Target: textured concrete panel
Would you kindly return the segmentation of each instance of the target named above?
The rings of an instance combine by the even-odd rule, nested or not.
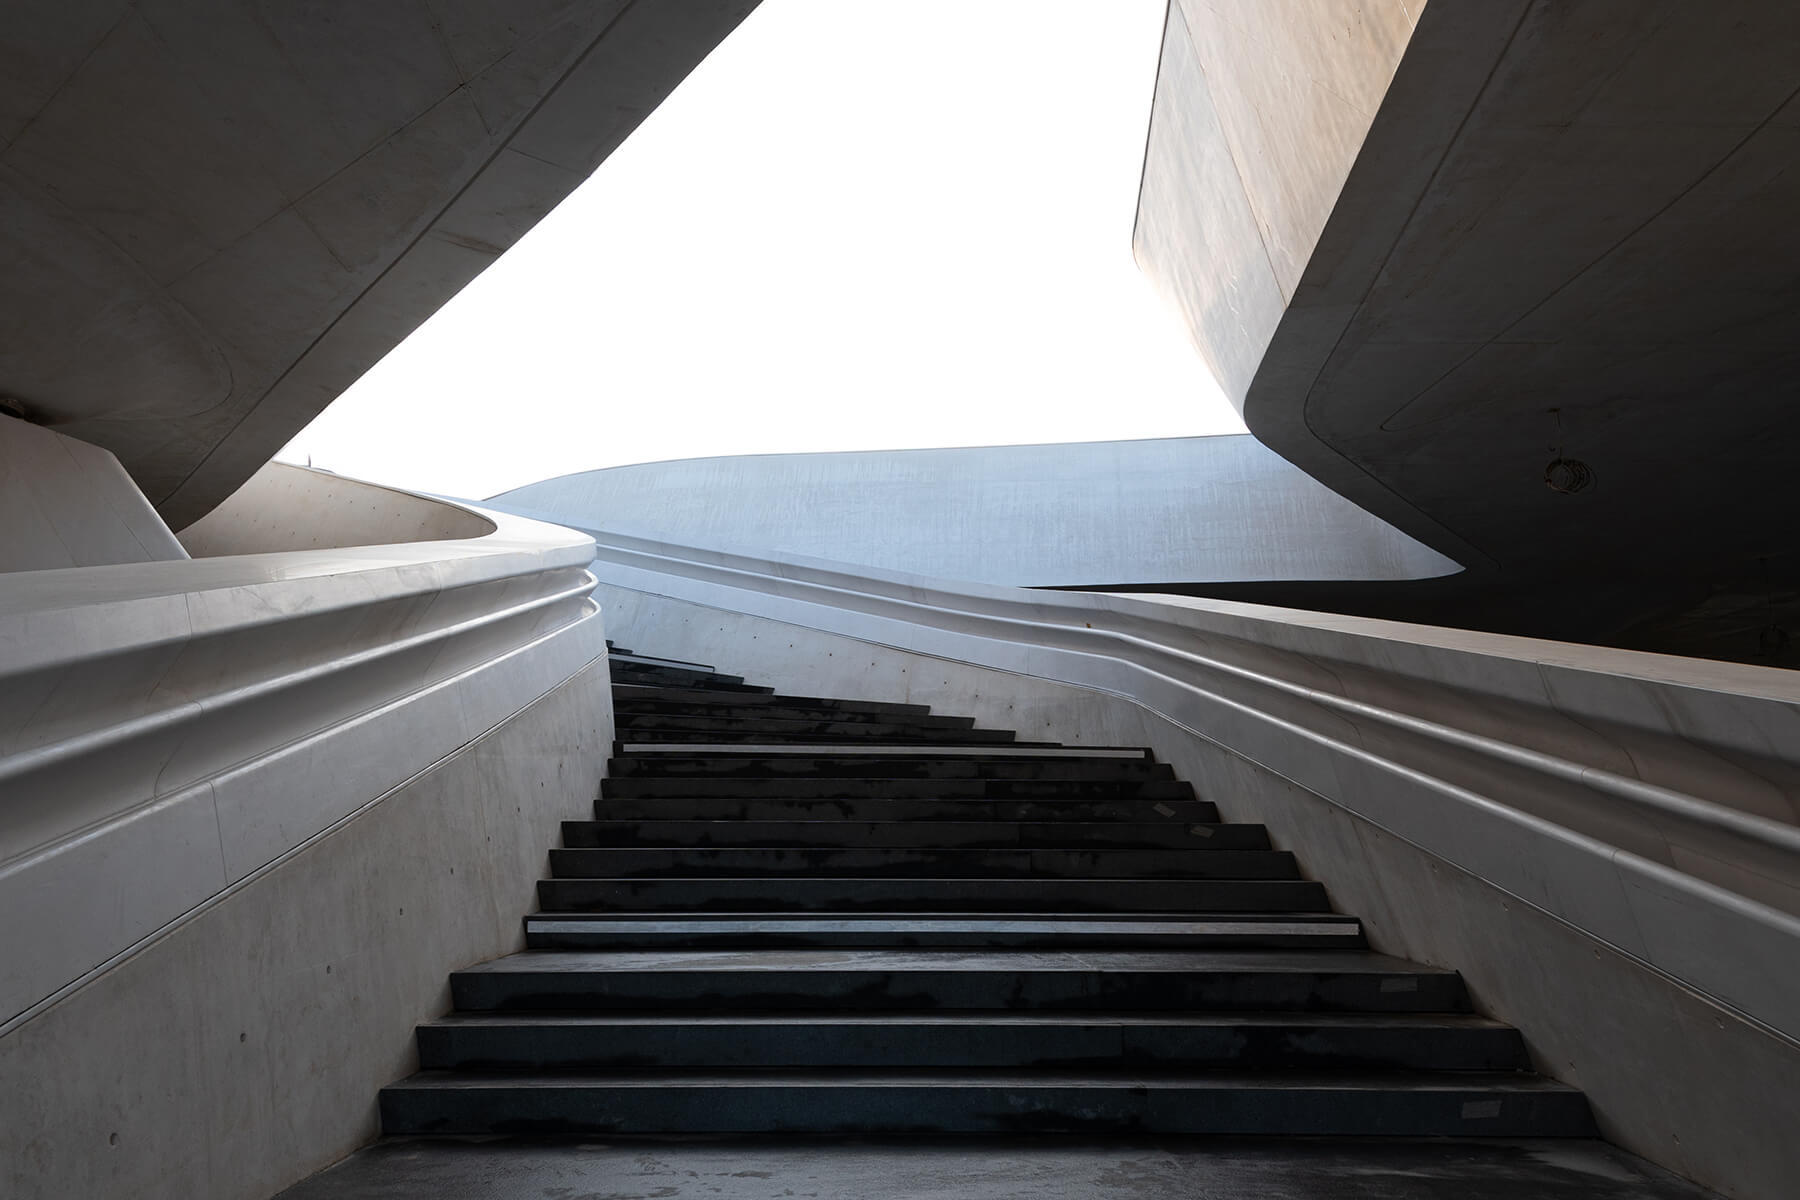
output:
[[[1170,5],[1152,115],[1134,243],[1138,261],[1185,317],[1198,347],[1233,402],[1241,404],[1317,242],[1409,38],[1421,4],[1387,0],[1372,4],[1345,0],[1175,0]]]
[[[602,662],[333,830],[302,847],[0,1039],[0,1077],[31,1085],[0,1089],[0,1191],[10,1197],[126,1196],[180,1200],[261,1200],[376,1136],[378,1088],[414,1069],[414,1024],[449,1009],[447,972],[523,947],[519,915],[529,910],[560,821],[583,815],[598,788],[612,727],[608,679]]]
[[[0,414],[0,556],[0,573],[183,559],[188,556],[116,460],[108,451]]]
[[[1243,435],[1204,438],[906,451],[751,456],[673,461],[614,468],[561,477],[503,493],[492,504],[580,528],[632,533],[698,546],[747,551],[780,551],[964,580],[1036,586],[1068,586],[1208,580],[1414,579],[1453,573],[1457,565],[1350,506]]]

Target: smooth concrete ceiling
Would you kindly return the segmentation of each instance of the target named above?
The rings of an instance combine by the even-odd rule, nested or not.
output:
[[[37,421],[112,450],[177,529],[204,514],[259,468],[292,435],[579,184],[753,7],[758,0],[292,0],[22,0],[8,5],[0,30],[0,387]]]
[[[1429,0],[1296,282],[1248,305],[1205,292],[1196,263],[1265,254],[1282,272],[1266,232],[1203,218],[1169,200],[1182,171],[1219,152],[1252,200],[1275,187],[1250,168],[1269,160],[1205,129],[1206,114],[1246,107],[1292,126],[1295,93],[1244,93],[1258,72],[1240,61],[1229,78],[1205,66],[1218,47],[1201,39],[1192,17],[1242,7],[1219,0],[1177,0],[1165,51],[1137,242],[1140,261],[1182,305],[1197,338],[1239,396],[1251,432],[1309,474],[1470,568],[1458,586],[1512,596],[1522,608],[1488,615],[1500,625],[1736,657],[1776,651],[1800,586],[1793,464],[1800,456],[1800,86],[1800,7],[1789,0]],[[1560,455],[1587,463],[1593,485],[1572,496],[1546,487],[1545,468]],[[1263,74],[1294,73],[1263,45]],[[1582,615],[1557,628],[1554,612]]]

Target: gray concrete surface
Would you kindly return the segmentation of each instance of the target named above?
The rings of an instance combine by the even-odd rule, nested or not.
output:
[[[179,542],[195,559],[249,553],[293,552],[399,543],[478,538],[495,532],[494,523],[464,508],[376,484],[271,461],[206,517],[180,531]]]
[[[1120,1200],[1699,1200],[1709,1194],[1615,1148],[1592,1142],[1343,1141],[1292,1139],[1246,1142],[1071,1143],[1067,1138],[1037,1141],[665,1141],[519,1142],[506,1139],[419,1139],[385,1140],[281,1194],[280,1200],[366,1200],[404,1196],[440,1200],[516,1200],[526,1196],[560,1200],[786,1200],[792,1198],[895,1200],[1087,1200],[1099,1197]]]
[[[1787,0],[1588,0],[1433,0],[1426,5],[1179,0],[1171,6],[1136,232],[1137,260],[1179,309],[1257,438],[1308,474],[1468,568],[1453,587],[1326,600],[1350,611],[1740,660],[1800,665],[1800,559],[1790,533],[1800,429],[1791,416],[1800,357],[1800,177],[1788,168],[1800,146],[1799,9]],[[1573,496],[1548,489],[1544,470],[1559,454],[1588,463],[1594,484]],[[1383,13],[1399,7],[1418,18],[1411,38]]]
[[[112,454],[100,448],[8,416],[0,415],[0,554],[0,573],[184,559],[188,555]]]
[[[624,466],[559,477],[511,490],[483,503],[556,522],[750,553],[787,552],[953,579],[1028,586],[1066,586],[1208,580],[1409,580],[1455,573],[1458,565],[1357,509],[1245,435],[1113,442],[707,458]]]
[[[0,289],[0,387],[49,424],[114,452],[174,528],[191,523],[237,487],[308,421],[578,185],[755,5],[757,0],[477,0],[454,3],[270,5],[244,0],[188,0],[151,4],[28,0],[8,6],[0,53]]]
[[[587,815],[602,775],[611,722],[609,683],[603,659],[508,722],[390,793],[68,993],[0,1038],[0,1190],[10,1200],[122,1197],[180,1200],[262,1200],[377,1136],[377,1091],[415,1067],[414,1025],[449,1008],[447,972],[522,947],[520,914],[527,911],[561,820]]]

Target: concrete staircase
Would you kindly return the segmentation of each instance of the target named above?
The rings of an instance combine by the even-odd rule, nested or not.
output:
[[[907,704],[781,696],[710,667],[613,650],[618,740],[593,821],[569,822],[526,928],[529,950],[453,974],[454,1014],[418,1028],[421,1071],[380,1095],[387,1133],[959,1133],[1105,1131],[1184,1134],[1593,1136],[1582,1093],[1533,1074],[1517,1031],[1472,1014],[1459,976],[1367,951],[1356,918],[1330,912],[1326,895],[1258,825],[1229,824],[1145,750],[1050,747]]]

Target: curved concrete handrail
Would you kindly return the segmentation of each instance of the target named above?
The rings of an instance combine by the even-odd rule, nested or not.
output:
[[[1365,818],[1789,1037],[1800,1037],[1800,683],[1789,672],[1190,598],[1036,591],[949,582],[814,560],[760,558],[598,532],[597,573],[604,582],[795,623],[877,643],[1120,694]]]
[[[0,938],[0,1028],[211,897],[241,881],[518,712],[605,652],[589,570],[594,544],[583,534],[521,518],[466,510],[466,526],[493,532],[464,539],[0,575],[0,910],[9,914]]]

